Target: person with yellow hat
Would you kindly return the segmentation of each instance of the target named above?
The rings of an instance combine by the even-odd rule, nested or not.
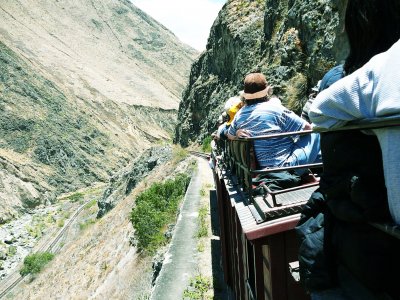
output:
[[[243,107],[244,103],[242,100],[241,96],[236,96],[229,98],[226,102],[223,109],[225,110],[221,115],[219,119],[226,120],[228,120],[227,121],[219,126],[217,130],[216,137],[217,139],[221,139],[223,140],[227,139],[227,134],[226,136],[227,131],[237,112]]]

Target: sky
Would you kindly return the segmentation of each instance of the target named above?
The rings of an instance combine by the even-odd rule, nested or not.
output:
[[[206,45],[210,29],[219,11],[227,0],[130,0],[133,4],[151,16],[170,30],[183,42],[191,46],[199,51],[205,50]]]

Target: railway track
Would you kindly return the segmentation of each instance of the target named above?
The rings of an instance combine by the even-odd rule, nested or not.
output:
[[[70,219],[58,233],[51,243],[42,246],[37,252],[52,252],[55,247],[59,242],[63,236],[70,227],[82,210],[84,209],[88,202],[82,204],[75,212]]]
[[[76,219],[85,207],[88,202],[86,202],[77,209],[69,220],[64,226],[51,241],[40,246],[36,249],[35,253],[42,252],[50,252],[55,253],[55,250],[60,241]],[[0,284],[0,300],[13,290],[18,284],[24,280],[24,276],[20,276],[19,271],[16,271],[5,278]],[[203,152],[196,151],[189,151],[190,154],[208,160],[211,155]]]
[[[66,224],[64,226],[51,241],[40,246],[35,252],[50,252],[54,253],[54,250],[64,235],[85,207],[88,202],[86,202],[77,209]],[[0,285],[0,300],[9,293],[14,288],[21,282],[22,282],[25,276],[19,275],[19,271],[15,271],[15,272],[8,276],[4,280]]]
[[[189,151],[190,154],[203,158],[208,160],[210,158],[210,154],[205,153],[203,152],[193,151]]]
[[[5,296],[16,286],[25,278],[18,273],[20,272],[15,272],[13,273],[5,279],[4,285],[6,286],[4,290],[1,291],[0,295],[0,299],[1,299]]]

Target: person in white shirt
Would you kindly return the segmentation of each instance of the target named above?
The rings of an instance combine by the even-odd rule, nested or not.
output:
[[[337,128],[346,125],[349,121],[369,119],[384,119],[396,117],[400,117],[400,41],[397,41],[388,51],[375,56],[363,67],[335,83],[328,89],[319,94],[311,106],[309,114],[310,119],[315,126],[321,128]],[[400,127],[388,127],[373,130],[377,137],[381,146],[385,180],[388,196],[389,207],[393,220],[400,225]]]

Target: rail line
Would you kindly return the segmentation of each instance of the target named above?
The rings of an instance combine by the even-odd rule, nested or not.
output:
[[[204,153],[205,152],[193,151],[189,151],[190,154],[203,158],[208,160],[209,158],[210,160],[210,154]]]
[[[74,213],[70,219],[58,233],[50,243],[46,243],[38,248],[35,252],[50,252],[54,253],[55,248],[62,238],[66,232],[71,226],[72,224],[85,207],[88,202],[86,202],[77,209]],[[6,278],[5,278],[0,287],[1,292],[0,293],[0,299],[7,295],[14,288],[24,279],[24,276],[20,275],[18,271],[11,274]],[[211,155],[203,152],[195,151],[189,151],[190,154],[199,157],[209,160]],[[2,286],[6,286],[3,289]]]
[[[58,233],[50,243],[47,243],[39,247],[35,252],[53,252],[53,250],[67,231],[80,213],[85,207],[89,201],[81,205],[74,213],[70,219]],[[4,288],[0,287],[2,290],[0,293],[0,299],[7,295],[14,288],[24,279],[24,276],[20,275],[18,271],[13,271],[15,272],[7,277],[1,285],[6,287]]]

